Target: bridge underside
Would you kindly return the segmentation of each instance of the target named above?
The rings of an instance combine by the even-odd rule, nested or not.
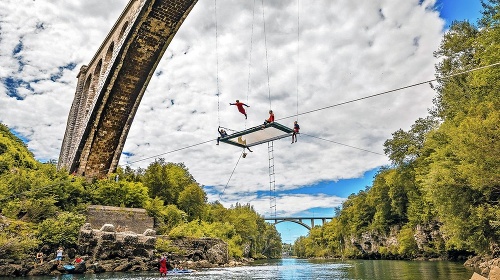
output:
[[[88,122],[83,124],[85,127],[78,143],[72,143],[77,148],[64,167],[73,173],[90,177],[102,177],[115,171],[128,133],[140,102],[147,86],[154,72],[166,49],[186,17],[198,0],[144,0],[144,4],[131,28],[112,65],[105,79],[101,92],[97,92],[97,100],[88,118]],[[60,161],[65,162],[64,156],[62,147]],[[67,142],[66,135],[63,143]]]
[[[310,230],[315,227],[315,221],[318,220],[324,225],[328,221],[332,219],[331,217],[268,217],[263,219],[269,222],[273,222],[275,226],[276,225],[280,223],[287,222],[292,222],[300,225],[304,227],[309,230]],[[310,221],[310,225],[304,223],[304,220]]]

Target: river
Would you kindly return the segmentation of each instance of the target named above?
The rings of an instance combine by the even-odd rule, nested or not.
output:
[[[225,268],[205,269],[191,274],[177,275],[168,275],[167,278],[179,280],[184,279],[194,280],[205,279],[221,280],[252,279],[314,279],[359,280],[467,280],[471,278],[473,272],[465,268],[462,263],[443,261],[407,261],[385,260],[315,260],[293,259],[283,259],[272,261],[259,261],[250,266]],[[130,272],[128,273],[108,273],[80,275],[70,275],[35,277],[0,278],[4,280],[11,279],[19,280],[23,279],[40,280],[56,279],[61,280],[113,280],[117,279],[136,280],[160,279],[159,273],[149,272]]]

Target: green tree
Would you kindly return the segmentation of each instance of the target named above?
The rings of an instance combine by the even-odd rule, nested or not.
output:
[[[92,200],[95,204],[99,204],[111,206],[134,207],[140,208],[144,206],[146,202],[149,198],[148,194],[148,190],[141,182],[134,182],[122,181],[116,182],[113,180],[99,180],[92,186],[93,190],[91,192]]]
[[[149,165],[145,172],[142,180],[144,184],[149,190],[150,198],[158,197],[163,200],[167,204],[177,204],[179,195],[186,187],[192,184],[196,184],[196,182],[185,166],[181,163],[177,164],[173,163],[166,163],[163,159],[159,159]]]
[[[203,217],[207,199],[206,194],[201,187],[197,184],[194,183],[187,186],[179,195],[178,202],[179,208],[185,212],[188,216],[188,220],[200,219]]]

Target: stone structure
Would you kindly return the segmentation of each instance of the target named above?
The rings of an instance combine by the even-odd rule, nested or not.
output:
[[[85,256],[89,256],[91,261],[121,258],[129,258],[133,257],[152,258],[155,247],[156,239],[154,232],[147,231],[143,234],[140,234],[132,232],[116,232],[114,224],[104,224],[100,230],[92,229],[91,225],[87,223],[81,228],[78,243],[78,254]]]
[[[164,52],[185,19],[198,0],[131,0],[128,4],[89,64],[81,67],[74,99],[70,111],[58,163],[58,169],[66,168],[70,173],[92,177],[102,177],[115,171],[128,133],[139,104],[151,77]]]
[[[95,229],[99,229],[106,224],[113,224],[116,232],[126,232],[128,231],[137,233],[141,233],[148,229],[152,229],[154,226],[154,221],[152,217],[148,216],[145,209],[116,207],[110,206],[92,205],[87,208],[87,222]]]

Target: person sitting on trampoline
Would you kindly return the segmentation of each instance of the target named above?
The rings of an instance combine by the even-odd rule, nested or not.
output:
[[[245,119],[247,119],[247,115],[244,107],[242,106],[251,107],[246,104],[241,102],[238,101],[240,100],[236,100],[236,103],[228,103],[231,105],[236,105],[238,109],[238,111],[244,115],[245,115]]]
[[[294,126],[292,136],[292,145],[295,142],[297,142],[297,134],[299,134],[300,126],[299,126],[297,121],[294,121]]]
[[[215,145],[219,145],[219,142],[221,138],[224,138],[228,136],[227,132],[223,129],[224,128],[219,127],[218,131],[220,135],[217,139],[217,144]]]
[[[265,128],[267,125],[268,124],[274,122],[275,119],[274,114],[272,110],[269,110],[269,118],[265,120],[263,125],[264,125]]]

